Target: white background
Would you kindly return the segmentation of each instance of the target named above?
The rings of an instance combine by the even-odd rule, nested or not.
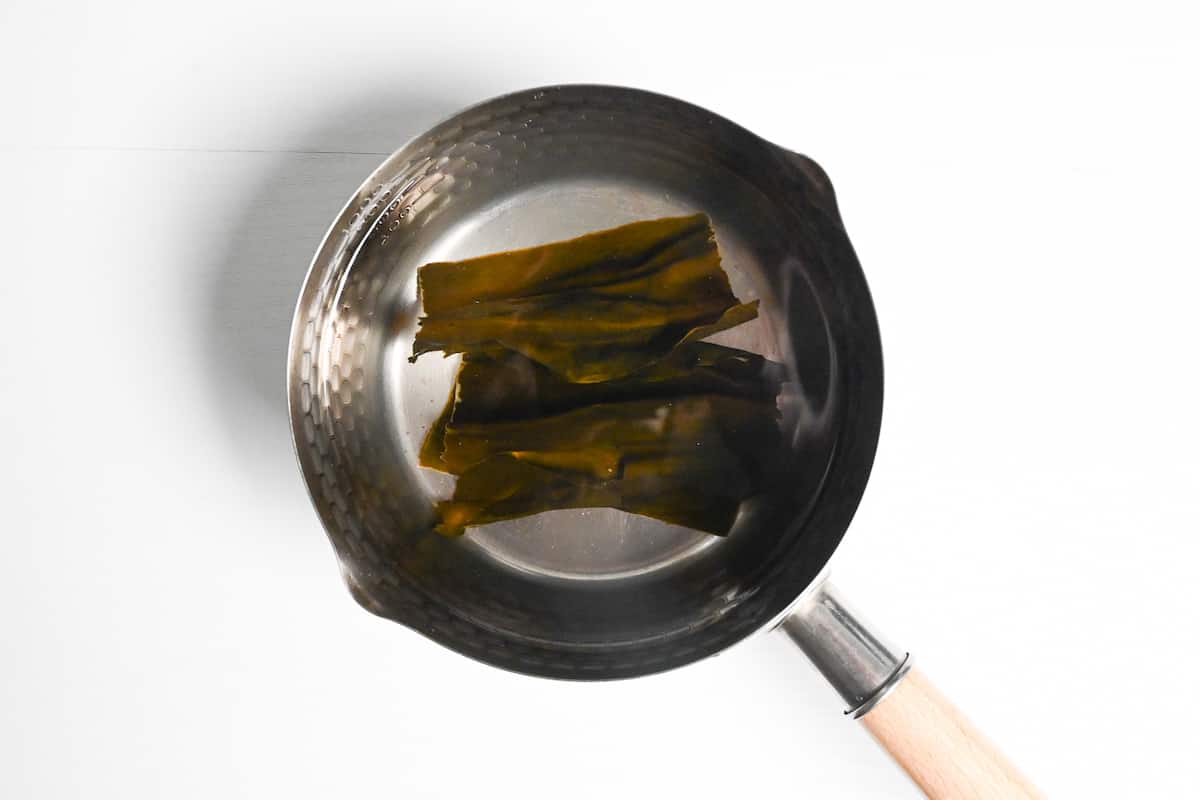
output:
[[[599,685],[546,682],[484,668],[358,609],[344,589],[293,462],[284,408],[283,359],[291,307],[312,250],[344,199],[387,152],[454,109],[505,91],[581,80],[645,87],[696,102],[818,160],[832,177],[881,314],[888,382],[883,437],[870,489],[834,566],[839,583],[1054,797],[1179,797],[1196,795],[1200,581],[1200,414],[1198,29],[1187,5],[884,3],[532,3],[392,2],[6,3],[0,6],[0,217],[3,227],[0,339],[0,798],[653,797],[914,797],[914,791],[779,634],[759,637],[718,658],[661,677]]]

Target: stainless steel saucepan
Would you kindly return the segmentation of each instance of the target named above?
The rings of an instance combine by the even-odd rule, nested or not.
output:
[[[840,220],[830,182],[817,165],[699,107],[648,92],[605,86],[562,86],[519,92],[467,109],[403,146],[368,178],[333,224],[314,260],[296,310],[288,362],[289,403],[298,461],[356,600],[373,613],[395,620],[460,653],[505,669],[546,677],[587,680],[627,678],[679,667],[714,654],[753,633],[783,627],[874,734],[931,797],[1034,797],[1037,792],[916,673],[905,650],[894,648],[852,611],[824,578],[824,568],[849,524],[867,482],[879,431],[883,386],[879,333],[867,284]],[[431,532],[434,501],[450,492],[449,478],[418,467],[417,450],[452,384],[453,360],[430,357],[408,364],[418,312],[414,273],[424,263],[540,244],[641,219],[698,212],[710,216],[735,292],[761,301],[761,319],[732,333],[736,344],[782,362],[792,375],[779,402],[785,421],[787,455],[769,491],[745,505],[729,537],[719,538],[607,509],[556,511],[476,529],[450,540]]]

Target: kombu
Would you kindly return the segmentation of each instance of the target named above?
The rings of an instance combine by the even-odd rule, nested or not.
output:
[[[731,289],[706,215],[641,221],[561,242],[455,262],[431,263],[417,271],[423,311],[411,359],[432,351],[463,355],[451,395],[421,447],[420,464],[458,477],[452,499],[438,504],[438,532],[454,536],[473,526],[564,508],[611,507],[721,536],[729,531],[744,500],[762,491],[769,468],[765,455],[777,445],[781,433],[776,399],[784,379],[782,367],[757,354],[700,340],[757,317],[757,302],[741,303]]]

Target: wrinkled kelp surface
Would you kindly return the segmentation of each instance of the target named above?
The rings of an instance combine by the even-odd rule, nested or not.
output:
[[[687,337],[700,338],[753,318],[757,310],[739,304],[722,269],[712,229],[703,215],[635,223],[557,243],[457,262],[426,264],[418,273],[419,292],[426,311],[415,339],[413,358],[435,349],[450,354],[500,347],[525,355],[573,382],[597,382],[627,375],[661,358]]]
[[[767,460],[780,435],[776,399],[783,378],[780,366],[752,353],[699,340],[755,318],[758,303],[741,303],[731,292],[707,217],[699,215],[635,223],[561,242],[458,262],[428,264],[417,272],[423,311],[412,359],[434,350],[464,354],[451,396],[420,449],[420,464],[458,476],[453,498],[439,505],[439,532],[453,536],[472,526],[563,508],[611,507],[716,534],[728,533],[742,501],[762,490]]]

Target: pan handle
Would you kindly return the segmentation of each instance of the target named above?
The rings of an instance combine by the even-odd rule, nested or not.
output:
[[[846,714],[861,720],[866,728],[930,799],[943,800],[968,797],[1016,799],[1045,797],[918,671],[911,668],[910,656],[892,647],[849,608],[835,588],[826,581],[814,589],[782,623],[782,628],[803,651],[849,705]]]

